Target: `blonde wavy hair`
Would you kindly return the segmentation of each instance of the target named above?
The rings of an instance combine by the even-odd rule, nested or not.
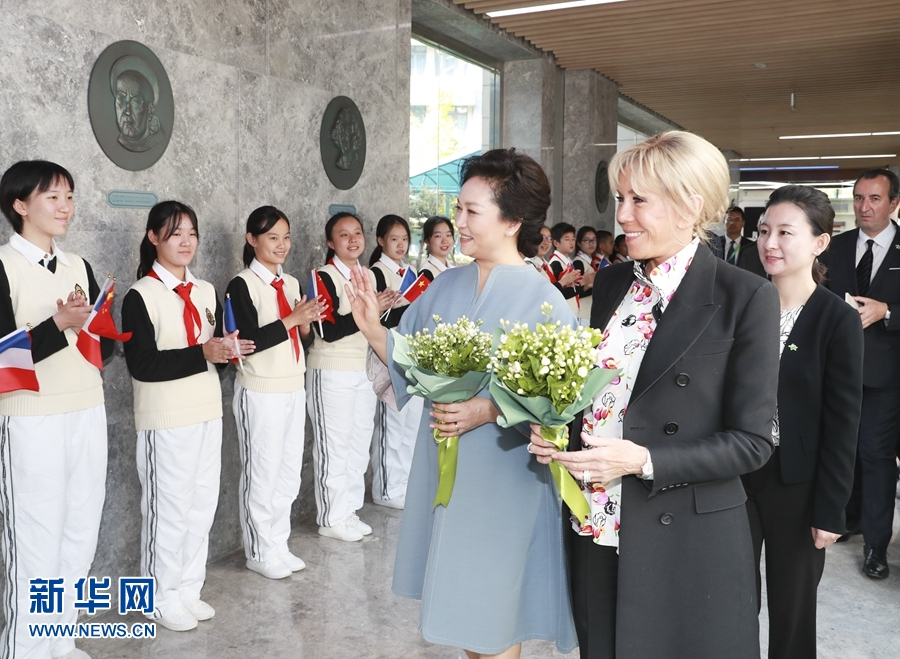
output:
[[[667,131],[653,136],[641,143],[615,154],[610,163],[608,173],[611,189],[617,190],[620,176],[626,171],[630,173],[632,188],[637,193],[651,193],[664,197],[682,217],[694,220],[694,232],[702,241],[708,241],[710,228],[722,220],[729,205],[728,191],[730,178],[727,162],[719,150],[705,139],[686,131]],[[698,195],[702,200],[702,207],[698,216],[691,198]]]

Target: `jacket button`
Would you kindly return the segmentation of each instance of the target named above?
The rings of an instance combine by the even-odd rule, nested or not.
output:
[[[660,518],[660,522],[664,525],[670,525],[674,520],[674,516],[670,513],[664,513]]]
[[[671,435],[675,434],[678,430],[678,423],[670,422],[665,425],[664,430],[667,435]]]
[[[677,375],[675,380],[677,385],[681,387],[684,387],[688,385],[690,381],[690,376],[685,373],[681,373]]]

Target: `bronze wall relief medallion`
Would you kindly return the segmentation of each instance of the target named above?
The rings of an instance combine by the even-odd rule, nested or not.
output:
[[[366,156],[366,137],[363,119],[357,105],[349,97],[339,96],[330,101],[323,115],[320,133],[320,150],[324,169],[331,183],[339,189],[346,190],[351,189],[358,181],[363,170]]]
[[[136,41],[125,40],[113,43],[100,54],[91,73],[88,94],[88,108],[93,132],[104,153],[116,164],[126,170],[135,171],[147,169],[157,162],[167,149],[174,123],[174,104],[170,81],[160,61],[150,49]]]

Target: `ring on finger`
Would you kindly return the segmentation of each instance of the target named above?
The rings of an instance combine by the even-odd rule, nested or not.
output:
[[[587,488],[591,488],[591,474],[589,470],[584,470],[582,476],[582,484]]]

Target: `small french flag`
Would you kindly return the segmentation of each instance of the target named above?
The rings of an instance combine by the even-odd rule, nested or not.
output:
[[[26,328],[21,328],[0,339],[0,393],[6,393],[19,390],[39,391],[39,384],[35,373],[35,369],[31,352],[31,338]]]
[[[86,360],[97,368],[103,371],[100,337],[126,342],[131,338],[131,333],[118,333],[111,312],[111,307],[114,295],[115,279],[109,276],[95,302],[91,313],[78,335],[76,347]]]
[[[399,286],[398,290],[405,293],[412,285],[416,282],[417,278],[415,273],[411,267],[407,267],[404,273]]]
[[[237,331],[237,327],[231,299],[230,294],[226,294],[226,299],[223,317],[224,330],[227,335]],[[242,357],[237,357],[230,360],[241,370],[243,370],[242,363]],[[240,349],[237,337],[234,338],[234,348],[236,353],[240,355]]]

